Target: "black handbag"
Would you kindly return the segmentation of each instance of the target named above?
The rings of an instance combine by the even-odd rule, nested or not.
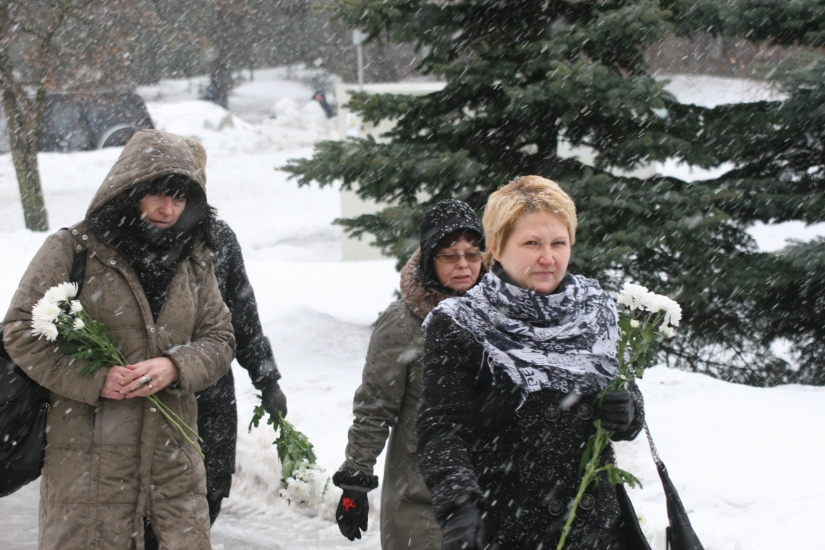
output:
[[[686,511],[654,444],[648,427],[645,422],[644,428],[655,463],[665,492],[669,525],[666,529],[666,550],[704,550],[702,545],[691,525]],[[637,515],[624,485],[620,484],[615,487],[620,508],[624,534],[627,547],[631,550],[652,550],[641,529]]]
[[[653,441],[648,427],[645,422],[644,428],[649,444],[652,456],[657,468],[665,492],[669,525],[666,529],[666,550],[704,550],[703,546],[691,525],[688,515],[675,487],[669,476],[666,468],[658,453],[657,449]]]
[[[49,391],[27,376],[21,368],[13,362],[6,351],[2,340],[2,327],[0,327],[0,497],[8,496],[39,477],[44,462],[46,445],[46,421],[49,408]],[[81,289],[85,272],[87,253],[85,249],[76,253],[73,262],[70,280],[78,284],[78,296]]]
[[[30,482],[38,478],[43,464],[46,444],[46,418],[49,405],[49,392],[31,379],[10,359],[4,349],[0,348],[0,367],[2,371],[0,375],[0,498],[11,494]]]

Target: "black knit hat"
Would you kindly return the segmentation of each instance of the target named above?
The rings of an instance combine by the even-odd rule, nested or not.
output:
[[[449,245],[447,238],[453,236],[457,237],[462,234],[468,234],[476,238],[478,246],[483,249],[485,245],[483,228],[476,214],[468,204],[462,201],[454,199],[448,199],[437,203],[427,211],[422,220],[420,228],[420,237],[421,257],[419,265],[419,276],[425,286],[447,294],[454,293],[442,285],[435,271],[433,254],[441,248]]]

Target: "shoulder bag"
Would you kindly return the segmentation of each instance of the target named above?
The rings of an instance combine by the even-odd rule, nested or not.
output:
[[[49,408],[49,391],[27,376],[21,368],[12,361],[4,347],[2,337],[2,327],[0,327],[0,498],[9,495],[40,476],[45,456],[46,440],[46,419]],[[87,250],[75,253],[70,280],[78,285],[78,297],[82,286],[86,268]]]

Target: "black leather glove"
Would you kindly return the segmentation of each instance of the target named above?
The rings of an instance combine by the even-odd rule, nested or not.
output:
[[[613,391],[605,394],[601,410],[601,424],[604,429],[616,432],[623,432],[629,429],[635,415],[635,405],[632,394],[628,391]]]
[[[465,502],[454,510],[452,514],[447,517],[443,531],[442,550],[484,550],[484,525],[481,511],[474,502]]]
[[[287,400],[285,395],[276,381],[274,384],[262,390],[262,401],[264,408],[272,418],[277,419],[279,411],[285,419],[287,415]]]
[[[335,514],[337,523],[342,534],[351,541],[355,539],[361,539],[361,531],[367,531],[368,523],[369,506],[366,492],[344,489]]]

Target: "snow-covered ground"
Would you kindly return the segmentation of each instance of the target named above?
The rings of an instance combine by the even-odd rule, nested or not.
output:
[[[310,86],[285,79],[282,71],[256,73],[256,80],[237,91],[259,112],[276,113],[253,124],[199,100],[189,81],[166,82],[151,91],[149,109],[157,127],[199,138],[208,150],[208,197],[238,234],[258,300],[265,331],[272,340],[289,403],[289,419],[314,442],[320,463],[331,474],[342,461],[354,390],[358,384],[372,323],[399,287],[393,260],[341,262],[339,244],[340,230],[330,224],[340,213],[339,191],[331,188],[299,187],[277,168],[291,158],[309,156],[313,141],[334,135],[334,128],[310,102]],[[706,550],[825,549],[825,526],[819,520],[825,512],[825,478],[817,473],[816,462],[825,448],[819,419],[825,417],[825,388],[790,386],[767,389],[738,386],[701,376],[659,367],[651,370],[640,384],[645,394],[649,426]],[[248,376],[235,364],[239,414],[238,469],[230,496],[212,532],[215,549],[380,549],[377,527],[378,493],[373,491],[370,528],[363,539],[351,543],[342,537],[332,519],[339,492],[334,487],[323,504],[311,509],[299,509],[278,497],[280,466],[272,442],[276,436],[269,426],[246,432],[256,398]],[[52,229],[67,226],[81,219],[90,200],[120,151],[112,149],[87,153],[41,154],[40,165]],[[1,155],[0,170],[0,312],[4,312],[26,265],[46,236],[25,231],[10,155]],[[642,479],[645,488],[629,492],[655,550],[664,550],[665,501],[644,437],[636,441],[618,445],[619,464]],[[9,550],[36,549],[37,483],[0,500],[0,549]],[[739,91],[728,97],[754,99],[761,93],[752,85],[718,79],[679,78],[673,91],[714,98],[733,86]],[[812,229],[769,227],[771,241],[754,233],[763,249],[776,249],[786,237],[811,238]],[[664,166],[663,170],[686,172],[687,168]]]

